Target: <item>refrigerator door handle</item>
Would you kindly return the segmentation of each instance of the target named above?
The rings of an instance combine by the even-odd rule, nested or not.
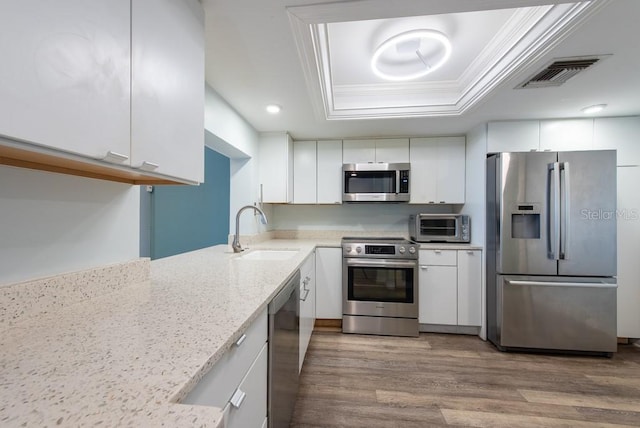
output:
[[[563,162],[560,166],[561,175],[560,177],[562,185],[563,211],[563,222],[560,229],[561,233],[559,253],[559,259],[568,259],[568,251],[571,227],[570,224],[571,219],[570,202],[570,166],[569,162]]]
[[[505,282],[508,284],[520,286],[532,286],[565,287],[584,287],[607,288],[617,288],[617,283],[594,283],[572,282],[555,282],[535,281],[513,280],[506,280]]]
[[[560,164],[557,162],[548,164],[547,202],[547,228],[548,250],[548,259],[559,260],[560,244]]]

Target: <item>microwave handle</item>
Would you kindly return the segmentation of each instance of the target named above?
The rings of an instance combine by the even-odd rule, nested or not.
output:
[[[396,170],[395,172],[396,176],[395,182],[396,186],[395,192],[396,194],[400,194],[400,186],[401,176],[401,172],[400,170]]]

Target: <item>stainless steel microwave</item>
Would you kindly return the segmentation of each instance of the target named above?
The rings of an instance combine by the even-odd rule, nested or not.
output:
[[[409,227],[410,237],[417,242],[439,242],[466,243],[470,242],[470,219],[468,215],[454,214],[418,214],[409,216]]]
[[[343,202],[408,202],[410,198],[410,163],[355,163],[355,164],[343,164]]]

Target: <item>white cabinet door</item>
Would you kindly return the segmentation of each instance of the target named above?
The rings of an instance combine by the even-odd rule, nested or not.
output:
[[[343,156],[342,152],[343,148],[341,140],[333,140],[329,141],[317,141],[317,204],[342,204],[342,172]]]
[[[316,248],[316,318],[321,319],[342,319],[342,248]]]
[[[315,204],[317,201],[317,174],[316,172],[317,162],[316,141],[296,141],[293,145],[293,173],[294,175],[293,204]]]
[[[126,0],[97,0],[89,2],[80,0],[62,0],[54,2],[42,0],[0,1],[0,53],[2,60],[0,71],[0,135],[94,158],[102,159],[110,152],[122,155],[108,157],[111,162],[129,165],[130,145],[130,2]]]
[[[617,206],[618,211],[617,224],[617,245],[618,263],[617,274],[618,287],[617,292],[618,312],[617,337],[630,337],[635,338],[640,337],[640,311],[638,306],[640,302],[640,263],[638,263],[638,254],[640,254],[640,193],[637,186],[640,182],[640,167],[617,167],[617,176],[618,197]]]
[[[481,326],[481,303],[482,265],[482,252],[479,250],[458,250],[458,265],[457,282],[458,286],[457,317],[457,324],[464,326]]]
[[[459,204],[464,203],[465,191],[465,137],[441,137],[439,138],[419,138],[411,139],[410,146],[411,172],[411,203],[429,204],[438,203],[452,203]]]
[[[137,168],[197,182],[204,181],[204,15],[200,3],[196,0],[132,0],[132,64],[131,165]]]
[[[437,185],[436,174],[438,159],[438,143],[436,138],[417,138],[410,141],[410,158],[411,162],[410,183],[410,193],[411,203],[436,203],[437,197]]]
[[[293,196],[293,166],[292,143],[291,137],[285,133],[265,133],[260,135],[259,142],[259,177],[261,188],[261,196],[262,202],[269,203],[291,203]]]
[[[457,268],[454,266],[434,266],[421,264],[419,275],[419,323],[424,324],[453,325],[457,325]]]
[[[375,140],[371,139],[364,140],[343,140],[343,163],[368,163],[376,162],[376,157]]]
[[[315,254],[311,254],[305,261],[300,269],[301,276],[300,281],[300,293],[299,350],[299,371],[301,371],[306,353],[311,337],[315,321],[315,297],[316,293],[315,286]]]
[[[589,150],[593,150],[593,119],[571,119],[569,120],[546,120],[540,121],[540,150],[545,151],[560,151]]]
[[[638,139],[640,135],[640,116],[632,117],[606,118],[596,118],[594,121],[594,149],[613,149],[617,150],[617,165],[640,165],[640,144],[638,144]]]
[[[438,139],[437,170],[437,195],[436,199],[438,203],[463,204],[465,201],[465,137],[445,137]]]
[[[487,149],[487,153],[510,152],[522,152],[535,151],[539,150],[540,144],[540,125],[539,121],[507,121],[503,122],[492,122],[488,123]]]
[[[405,139],[375,139],[375,146],[376,150],[375,155],[375,162],[394,163],[407,163],[410,161],[409,150],[409,139],[403,138]]]

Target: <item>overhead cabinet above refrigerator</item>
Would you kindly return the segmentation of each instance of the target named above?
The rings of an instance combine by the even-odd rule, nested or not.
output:
[[[501,153],[487,158],[487,292],[488,338],[501,349],[523,348],[611,353],[616,349],[616,188],[616,151]]]

